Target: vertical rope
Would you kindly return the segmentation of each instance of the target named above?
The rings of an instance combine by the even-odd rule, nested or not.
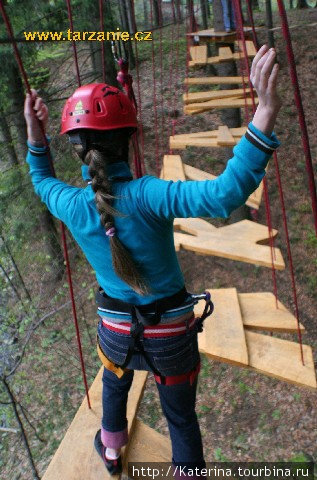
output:
[[[308,133],[304,110],[300,91],[292,43],[287,17],[283,0],[277,0],[279,12],[281,18],[283,35],[285,40],[290,74],[294,92],[294,98],[298,114],[299,122],[301,130],[302,143],[306,162],[306,168],[308,176],[314,222],[316,235],[317,235],[317,198],[315,181]]]
[[[289,235],[288,224],[287,220],[285,203],[284,199],[284,195],[281,178],[279,167],[278,158],[276,150],[273,155],[279,192],[281,206],[282,208],[282,214],[284,230],[286,239],[288,259],[289,260],[291,281],[292,285],[292,290],[295,310],[295,314],[297,321],[297,330],[300,347],[301,358],[303,366],[305,364],[304,361],[302,343],[302,336],[300,328],[299,312],[297,295],[297,291],[294,271],[292,254]],[[251,25],[255,35],[256,45],[258,45],[257,35],[255,30],[254,25],[252,10],[252,5],[250,4],[251,15],[250,16]],[[248,4],[250,3],[250,0],[247,0]],[[258,47],[255,48],[258,50]]]
[[[101,47],[102,65],[102,69],[103,83],[106,83],[106,77],[105,60],[105,56],[104,39],[101,43]],[[99,5],[100,25],[100,31],[104,32],[104,24],[103,5],[103,0],[99,0]]]
[[[155,68],[154,67],[155,63],[154,42],[154,36],[152,42],[152,72],[153,94],[154,115],[155,133],[155,155],[156,173],[159,177],[160,166],[159,157],[159,147],[158,126],[157,107],[156,86]],[[150,0],[150,19],[151,27],[153,30],[153,0]]]
[[[263,179],[263,188],[265,199],[266,215],[268,228],[271,257],[272,279],[273,280],[274,292],[276,303],[276,308],[278,308],[277,295],[277,287],[276,274],[274,262],[275,256],[274,242],[274,238],[272,232],[272,228],[271,211],[268,191],[267,180],[265,176]],[[239,0],[234,0],[236,20],[237,25],[241,40],[243,51],[244,60],[251,94],[253,113],[254,114],[256,109],[254,93],[252,84],[250,80],[250,70],[247,53],[245,35],[243,25],[243,19],[242,14],[241,5]]]
[[[139,63],[138,48],[137,44],[138,44],[137,40],[134,40],[135,48],[135,53],[137,81],[138,106],[139,124],[138,130],[141,142],[140,159],[141,165],[141,169],[145,172],[144,161],[144,134],[143,130],[142,111],[142,100],[141,96],[140,77]],[[136,26],[135,9],[134,0],[131,0],[132,14],[132,18],[134,33],[137,29]]]
[[[67,276],[71,300],[73,317],[75,326],[78,347],[80,359],[82,373],[89,409],[91,409],[88,387],[83,357],[82,348],[79,329],[75,302],[73,288],[72,278],[68,252],[65,228],[64,224],[60,221],[61,230],[61,234],[65,260],[67,272]],[[3,0],[0,0],[0,8],[14,51],[21,75],[22,75],[27,92],[31,95],[31,90],[27,75],[25,71],[21,57],[15,41],[11,25],[3,4]],[[56,177],[55,171],[51,155],[48,141],[46,137],[43,123],[38,120],[44,143],[47,148],[47,152],[51,170],[54,177]]]
[[[80,77],[78,61],[77,50],[76,44],[74,40],[72,40],[72,44],[74,60],[76,72],[78,86],[80,87],[81,85],[81,81]],[[70,0],[66,0],[68,15],[69,22],[71,31],[74,32],[73,24],[72,13],[71,7]]]

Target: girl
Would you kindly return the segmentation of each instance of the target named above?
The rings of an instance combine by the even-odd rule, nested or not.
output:
[[[35,191],[53,214],[67,225],[95,271],[100,287],[97,297],[99,320],[98,331],[98,350],[105,367],[103,377],[103,415],[100,430],[96,433],[95,446],[111,474],[121,472],[120,448],[128,442],[126,412],[127,397],[135,369],[150,370],[154,373],[163,411],[167,419],[171,439],[174,465],[193,468],[205,467],[201,437],[195,410],[196,388],[200,362],[196,335],[201,327],[193,316],[194,299],[186,291],[175,251],[173,239],[173,218],[178,217],[228,217],[233,210],[242,205],[263,179],[268,160],[279,143],[272,131],[281,104],[276,89],[278,67],[275,63],[275,51],[263,46],[254,59],[251,71],[251,79],[259,98],[259,105],[245,135],[234,149],[234,155],[219,178],[211,181],[171,182],[146,175],[140,179],[133,180],[128,164],[129,135],[137,129],[137,119],[133,106],[125,95],[115,88],[104,84],[93,84],[80,87],[66,103],[62,117],[62,134],[67,133],[83,163],[82,170],[84,179],[89,183],[84,189],[68,185],[52,176],[37,119],[47,124],[48,108],[34,91],[26,97],[25,106],[29,150],[27,158]]]

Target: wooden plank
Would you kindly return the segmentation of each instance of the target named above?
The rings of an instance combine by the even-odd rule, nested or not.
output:
[[[308,345],[303,345],[304,366],[302,364],[299,344],[294,342],[274,337],[245,330],[246,339],[249,356],[249,367],[256,371],[275,378],[300,386],[304,386],[315,390],[317,387],[312,348]]]
[[[248,79],[247,77],[237,76],[230,76],[226,77],[216,76],[211,76],[213,77],[207,76],[209,77],[191,77],[185,78],[184,83],[186,85],[205,85],[234,84],[248,83]]]
[[[174,137],[170,137],[170,148],[173,149],[184,149],[188,146],[203,147],[219,147],[217,140],[212,138],[191,138],[191,137],[180,139],[176,136]]]
[[[216,31],[215,32],[214,28],[211,28],[207,29],[194,32],[187,33],[186,35],[193,37],[199,37],[200,39],[204,39],[204,38],[212,40],[219,39],[222,41],[222,39],[226,39],[226,41],[228,41],[228,37],[232,37],[236,38],[236,32]],[[248,26],[244,26],[243,28],[245,33],[251,33],[252,29],[252,28]]]
[[[184,106],[184,113],[187,114],[203,113],[203,112],[217,108],[223,109],[226,108],[239,108],[244,107],[246,103],[248,106],[253,106],[251,97],[246,99],[240,98],[226,98],[224,99],[217,99],[202,103],[195,103],[189,104]],[[255,104],[258,105],[258,98],[255,98]]]
[[[218,53],[220,58],[220,62],[225,61],[231,61],[233,58],[233,53],[230,48],[231,47],[220,47]]]
[[[255,293],[248,293],[238,294],[239,301],[244,325],[246,327],[255,330],[263,330],[279,332],[287,332],[292,333],[297,332],[297,319],[278,299],[277,301],[278,309],[276,306],[276,302],[275,295],[270,292],[257,292]],[[304,327],[300,322],[300,328],[301,332],[306,331]]]
[[[124,473],[128,474],[128,463],[148,462],[147,463],[157,462],[161,463],[166,462],[171,462],[172,456],[172,452],[170,438],[159,433],[145,424],[137,418],[130,444],[128,448],[123,467]],[[133,479],[139,478],[144,480],[144,476],[133,475]]]
[[[243,324],[237,292],[235,288],[209,290],[215,306],[213,314],[204,324],[204,330],[199,336],[199,347],[200,351],[215,359],[233,364],[246,366],[249,362]],[[200,316],[204,305],[199,304],[195,306],[195,313]]]
[[[217,228],[217,229],[205,220],[196,218],[197,219],[175,219],[174,223],[176,230],[174,237],[175,246],[178,250],[181,248],[201,254],[206,255],[212,255],[264,266],[271,268],[271,253],[270,246],[266,245],[261,245],[255,242],[260,240],[267,241],[269,237],[267,227],[248,220],[244,220],[228,226]],[[281,270],[285,268],[285,266],[280,249],[274,248],[274,258],[273,262],[276,269]],[[195,220],[195,233],[192,228],[188,228],[189,224],[191,220]],[[180,230],[191,234],[179,233]],[[273,230],[272,235],[276,235],[277,231]]]
[[[164,155],[163,161],[164,175],[164,179],[167,180],[171,180],[175,181],[182,180],[182,181],[186,180],[185,173],[183,168],[183,164],[180,156],[178,155]]]
[[[219,126],[218,131],[218,144],[221,146],[233,146],[237,143],[236,142],[230,130],[227,126]]]
[[[192,61],[196,64],[206,64],[207,60],[207,46],[205,45],[201,45],[203,46],[194,46],[190,47],[190,55],[192,59]]]
[[[251,88],[241,89],[221,90],[212,90],[212,91],[188,93],[183,94],[183,100],[185,104],[195,103],[196,102],[205,102],[209,100],[216,99],[240,97],[244,95],[244,93],[248,94],[251,92]]]
[[[89,391],[92,408],[93,409],[89,410],[86,398],[84,399],[46,471],[41,480],[92,480],[98,478],[108,479],[119,478],[110,476],[94,447],[94,438],[97,431],[100,427],[102,414],[102,378],[103,368],[102,366]],[[142,371],[136,371],[131,389],[129,393],[127,410],[128,426],[129,433],[132,431],[137,409],[140,401],[142,397],[148,372]]]
[[[255,56],[257,52],[256,51],[254,44],[252,40],[247,40],[246,43],[246,48],[248,56]],[[243,42],[240,40],[236,40],[235,43],[238,48],[242,53],[243,51]]]

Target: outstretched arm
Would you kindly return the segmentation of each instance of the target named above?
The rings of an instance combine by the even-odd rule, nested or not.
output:
[[[258,94],[259,102],[253,121],[249,124],[247,132],[233,149],[234,157],[228,161],[224,172],[214,180],[176,182],[160,180],[153,177],[147,177],[142,180],[139,196],[139,201],[142,208],[153,216],[169,219],[177,217],[228,217],[232,211],[242,205],[253,191],[258,187],[265,174],[265,169],[269,159],[279,144],[275,136],[272,132],[281,103],[276,90],[278,67],[275,63],[275,49],[268,50],[268,46],[263,46],[259,51],[253,61],[251,72],[251,80]]]
[[[45,146],[43,136],[39,124],[39,120],[43,122],[44,131],[48,121],[48,108],[40,97],[38,97],[36,91],[32,89],[32,95],[27,94],[25,101],[24,113],[27,125],[28,139],[28,152],[26,160],[30,167],[30,173],[36,194],[37,193],[53,215],[69,225],[78,207],[80,196],[82,189],[68,185],[53,176],[49,161],[47,147]]]

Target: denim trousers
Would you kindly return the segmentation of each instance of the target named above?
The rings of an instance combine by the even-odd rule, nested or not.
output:
[[[225,30],[234,30],[236,29],[235,18],[234,9],[232,0],[221,0],[223,11],[223,18]]]
[[[179,375],[192,371],[200,361],[200,356],[198,348],[198,338],[197,326],[183,334],[171,337],[143,338],[137,341],[135,351],[127,366],[128,370],[120,379],[108,369],[104,368],[102,401],[103,405],[102,428],[102,440],[105,446],[119,448],[127,443],[127,420],[126,416],[128,393],[131,386],[135,370],[151,370],[140,350],[142,347],[147,354],[155,368],[164,376]],[[163,412],[167,420],[172,446],[172,461],[174,465],[193,468],[205,468],[201,435],[197,417],[195,410],[197,383],[197,377],[191,385],[189,380],[175,385],[164,385],[156,383]],[[104,327],[101,320],[98,326],[98,335],[101,348],[107,357],[116,364],[123,364],[127,356],[130,337],[124,334],[112,331]]]

